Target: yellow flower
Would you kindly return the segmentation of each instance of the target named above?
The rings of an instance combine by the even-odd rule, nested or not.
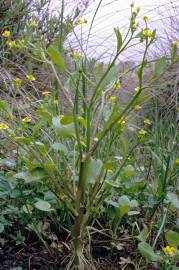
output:
[[[78,18],[75,22],[76,25],[78,25],[82,24],[82,19]]]
[[[88,20],[85,18],[84,17],[83,22],[84,24],[88,24]]]
[[[96,136],[93,140],[93,141],[98,142],[99,140]]]
[[[112,169],[108,169],[107,172],[107,173],[112,174],[113,173]]]
[[[145,31],[144,29],[142,33],[144,37],[148,38],[152,37],[153,33],[153,32],[147,29],[145,29]]]
[[[151,125],[152,123],[149,119],[145,119],[144,122],[145,125]]]
[[[138,86],[134,88],[134,91],[133,96],[134,96],[140,91],[140,87]]]
[[[179,107],[177,107],[176,110],[179,111]]]
[[[22,121],[25,123],[30,123],[31,122],[31,118],[27,117],[25,117]]]
[[[146,133],[146,131],[142,129],[138,131],[138,133],[140,136],[144,136]]]
[[[85,17],[84,19],[78,18],[75,23],[77,25],[84,24],[82,23],[87,24],[88,22],[88,21]]]
[[[119,119],[118,124],[122,125],[122,126],[126,124],[126,121],[124,120],[120,120]]]
[[[135,93],[139,92],[140,88],[140,86],[136,86],[138,87],[135,87],[134,92],[137,92]]]
[[[139,23],[134,23],[133,25],[133,29],[135,29],[136,31],[137,27],[138,29]]]
[[[21,79],[17,77],[15,80],[16,85],[20,85],[22,82],[22,80]]]
[[[41,93],[43,94],[42,95],[46,97],[50,95],[50,92],[49,91],[45,91]]]
[[[8,125],[7,125],[4,123],[0,123],[0,129],[7,130],[9,128]]]
[[[137,105],[133,108],[137,111],[138,111],[142,109],[142,106],[138,105]]]
[[[179,159],[178,157],[175,161],[176,164],[179,165]]]
[[[35,81],[37,79],[31,74],[27,75],[26,74],[26,78],[30,81]]]
[[[11,34],[11,32],[7,30],[6,30],[2,33],[2,37],[7,38],[9,38]]]
[[[71,52],[70,55],[72,59],[77,59],[81,56],[79,54],[75,52]]]
[[[26,42],[24,41],[26,40],[22,39],[18,41],[23,44]]]
[[[30,23],[30,27],[34,28],[36,26],[36,22],[33,18]]]
[[[53,104],[56,105],[60,104],[59,103],[59,102],[56,98],[54,101],[53,99]]]
[[[178,250],[176,249],[178,248],[174,247],[167,246],[163,248],[163,251],[167,254],[172,255]]]
[[[179,45],[179,41],[173,41],[173,45],[178,46]]]
[[[116,100],[116,96],[112,95],[113,96],[109,96],[109,100],[110,102],[114,102]]]
[[[114,88],[115,90],[119,90],[121,87],[121,86],[119,82],[115,82],[114,84]]]
[[[143,19],[144,21],[148,21],[150,19],[146,16],[144,16]]]
[[[126,121],[124,119],[121,123],[121,125],[125,125],[126,123]]]
[[[61,115],[59,117],[61,121],[65,116],[63,115]]]
[[[11,48],[16,47],[17,49],[18,46],[15,40],[7,42],[7,45]]]

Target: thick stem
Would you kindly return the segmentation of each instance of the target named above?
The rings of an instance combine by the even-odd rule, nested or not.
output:
[[[83,215],[81,213],[78,217],[77,215],[75,222],[73,232],[74,237],[73,240],[74,255],[74,259],[73,263],[74,269],[78,270],[82,269],[81,261],[82,261],[81,259],[83,255],[83,235],[81,225],[81,220],[83,217]]]
[[[84,217],[85,217],[85,190],[87,173],[88,169],[88,165],[89,161],[88,160],[86,161],[81,161],[80,167],[79,180],[78,185],[78,189],[76,195],[76,210],[78,214],[75,219],[75,223],[73,229],[72,235],[73,235],[74,254],[75,256],[74,263],[75,269],[80,269],[81,265],[81,259],[83,255],[83,239],[85,228],[82,226]]]

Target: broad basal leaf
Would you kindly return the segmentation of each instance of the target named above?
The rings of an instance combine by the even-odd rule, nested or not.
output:
[[[178,233],[174,231],[170,230],[171,231],[166,232],[165,235],[166,240],[169,245],[174,247],[178,247],[179,245],[179,233]]]
[[[36,208],[42,211],[52,211],[51,206],[48,202],[43,200],[40,200],[38,201],[34,204]]]
[[[142,256],[148,261],[155,262],[160,260],[160,257],[156,254],[155,253],[153,249],[149,244],[145,242],[142,242],[138,244],[138,248]]]

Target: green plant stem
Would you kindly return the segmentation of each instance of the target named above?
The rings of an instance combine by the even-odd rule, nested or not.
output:
[[[144,53],[141,66],[141,75],[139,79],[139,83],[140,89],[137,93],[122,112],[122,113],[116,116],[112,123],[109,123],[109,126],[102,131],[100,135],[99,133],[98,140],[91,148],[87,154],[86,159],[89,159],[93,154],[98,146],[100,142],[105,136],[114,126],[117,122],[128,114],[133,105],[142,91],[142,85],[143,79],[142,81],[143,75],[143,71],[144,67],[145,59],[149,45],[151,44],[149,43],[148,45],[146,42],[146,47]],[[118,53],[105,73],[102,77],[98,84],[96,88],[97,89],[98,89],[103,80],[110,70],[112,66],[115,62],[118,56]],[[91,105],[93,100],[93,99],[97,90],[95,90],[95,91],[91,100]],[[119,55],[121,52],[120,50]],[[129,40],[127,43],[128,44]],[[123,50],[122,48],[121,50]]]
[[[155,239],[152,248],[153,246],[153,250],[154,249],[158,239],[162,231],[166,221],[168,210],[168,208],[165,208],[164,211],[163,219],[160,227],[158,231],[157,235]]]
[[[114,65],[117,59],[121,53],[125,50],[127,46],[130,42],[132,40],[132,36],[131,36],[124,46],[121,48],[122,49],[118,51],[115,56],[111,63],[107,69],[104,73],[97,85],[92,96],[89,107],[91,108],[95,99],[99,88],[102,83],[108,74],[111,69]]]
[[[84,216],[86,211],[84,203],[85,203],[85,190],[87,173],[88,169],[88,165],[89,161],[87,160],[85,161],[81,161],[80,164],[80,169],[79,176],[78,187],[76,195],[76,210],[78,214],[75,219],[75,221],[72,233],[73,237],[74,251],[75,259],[74,263],[78,266],[80,263],[80,257],[82,256],[83,250],[83,230],[82,225]]]

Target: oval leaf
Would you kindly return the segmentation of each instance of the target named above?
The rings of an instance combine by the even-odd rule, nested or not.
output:
[[[114,30],[117,40],[117,51],[119,52],[120,49],[122,45],[122,36],[118,28],[114,28]]]
[[[165,235],[166,240],[169,245],[174,247],[178,247],[179,245],[179,233],[175,232],[170,230],[171,231],[166,232]]]
[[[75,136],[75,130],[74,123],[66,124],[65,125],[61,123],[60,117],[53,117],[52,122],[54,127],[55,127],[59,134],[60,135],[63,137],[66,137]]]
[[[159,260],[161,258],[156,254],[155,253],[151,246],[145,242],[142,242],[138,244],[138,248],[141,254],[146,260],[154,262]]]
[[[40,200],[38,201],[34,204],[36,208],[42,211],[51,211],[51,209],[52,211],[51,206],[47,201]]]
[[[50,45],[48,49],[48,53],[52,62],[56,65],[62,70],[64,71],[65,69],[64,59],[63,58],[58,49],[59,48],[53,45]]]

